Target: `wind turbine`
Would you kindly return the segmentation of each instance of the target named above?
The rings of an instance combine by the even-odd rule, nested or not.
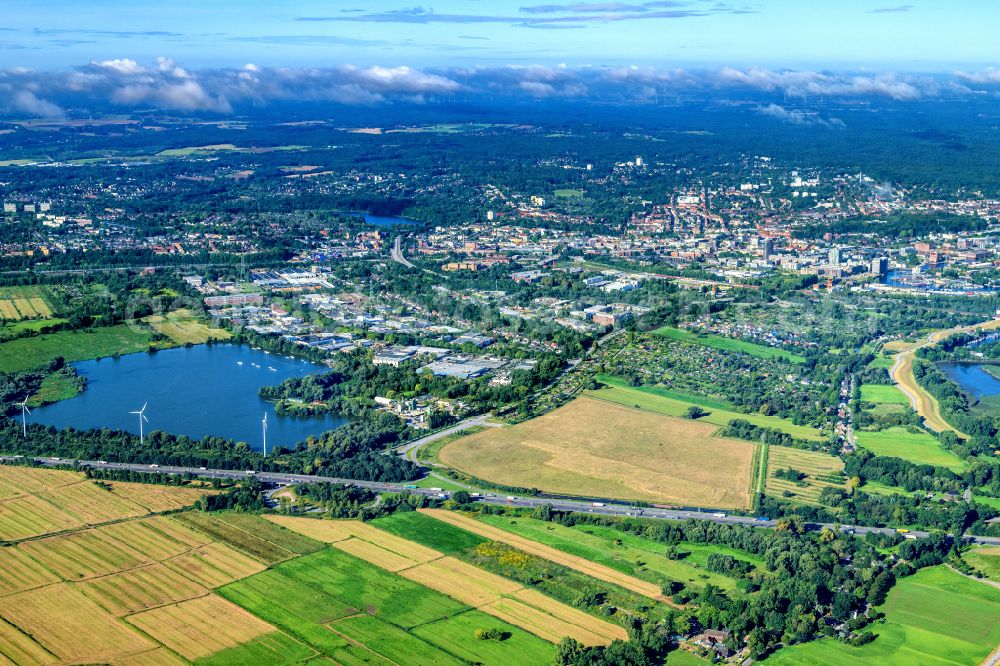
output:
[[[26,404],[27,399],[21,403],[19,403],[22,409],[22,425],[23,435],[26,440],[26,430],[26,415],[31,413]]]
[[[263,417],[262,424],[263,446],[263,454],[266,458],[267,452],[266,443],[267,421],[267,413],[265,412]]]
[[[140,434],[140,444],[142,444],[144,439],[143,430],[143,421],[148,422],[148,418],[143,415],[148,403],[144,403],[143,407],[139,410],[135,411],[130,411],[129,413],[138,415],[139,426]]]

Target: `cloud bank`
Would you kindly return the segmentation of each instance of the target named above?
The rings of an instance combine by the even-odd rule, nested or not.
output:
[[[58,117],[111,108],[122,110],[149,109],[182,113],[230,114],[248,106],[291,101],[324,101],[350,105],[417,104],[452,98],[534,100],[550,99],[634,102],[654,101],[661,96],[692,94],[747,96],[760,102],[759,112],[777,118],[784,107],[768,104],[776,95],[788,99],[870,99],[904,102],[989,91],[1000,85],[1000,70],[991,68],[978,72],[957,72],[949,76],[913,75],[894,73],[850,73],[724,67],[710,71],[646,67],[580,67],[533,65],[487,66],[461,68],[367,67],[344,65],[322,68],[267,67],[250,64],[238,68],[188,69],[163,56],[148,65],[128,58],[94,61],[71,70],[52,72],[23,69],[0,70],[0,111],[9,116]],[[619,3],[584,3],[566,11],[586,11]],[[797,124],[821,124],[818,119],[790,116],[780,119]],[[648,2],[638,6],[651,11],[667,2]],[[530,10],[544,14],[548,7],[539,5]]]

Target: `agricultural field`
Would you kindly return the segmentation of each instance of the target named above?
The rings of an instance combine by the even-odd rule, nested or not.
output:
[[[659,596],[660,587],[666,582],[677,581],[694,590],[698,590],[708,583],[733,594],[738,594],[735,580],[725,575],[707,571],[704,567],[708,554],[715,552],[729,554],[757,565],[762,564],[755,556],[725,547],[682,544],[678,549],[684,555],[674,560],[665,555],[666,547],[663,543],[600,526],[582,525],[571,527],[520,516],[481,515],[476,522],[511,533],[503,536],[503,541],[513,537],[520,543],[529,540],[558,551],[563,555],[586,560],[592,565],[599,565],[630,577],[653,583],[656,590],[654,596]]]
[[[34,320],[39,319],[43,320],[50,319],[53,314],[52,308],[47,300],[43,288],[35,286],[20,286],[16,287],[0,287],[0,319],[11,322],[30,319]]]
[[[761,427],[773,428],[798,438],[821,442],[825,438],[820,430],[807,426],[797,425],[783,418],[752,413],[742,413],[722,401],[682,394],[678,392],[653,386],[630,387],[621,380],[601,375],[598,380],[610,386],[594,391],[586,391],[588,395],[612,402],[674,417],[683,417],[692,404],[702,407],[709,413],[698,421],[724,427],[735,419],[742,419]]]
[[[192,311],[185,309],[180,309],[163,315],[151,315],[141,320],[158,332],[168,337],[175,343],[179,345],[192,344],[201,344],[210,340],[228,340],[232,334],[224,329],[211,327],[195,315]]]
[[[406,655],[422,655],[425,663],[460,663],[461,658],[488,664],[528,663],[549,663],[554,655],[554,646],[524,630],[472,609],[439,592],[427,588],[342,552],[326,549],[280,564],[267,571],[219,589],[220,594],[341,664],[412,662]],[[501,641],[475,639],[475,631],[495,628],[507,636]]]
[[[901,426],[889,428],[883,431],[856,431],[858,444],[880,456],[898,457],[917,464],[926,464],[946,467],[960,474],[965,468],[965,462],[949,451],[936,439],[928,433],[919,430],[913,431]]]
[[[814,505],[819,505],[819,496],[825,488],[845,489],[846,480],[843,475],[844,464],[841,459],[823,453],[778,446],[769,446],[767,456],[767,470],[765,493],[773,497]],[[804,478],[798,482],[776,477],[776,471],[789,469],[805,474]]]
[[[707,423],[669,417],[589,397],[582,397],[548,414],[510,427],[494,428],[454,441],[443,448],[438,456],[445,465],[487,480],[512,486],[533,487],[556,493],[630,499],[684,505],[745,508],[749,506],[754,444],[715,437],[716,427]]]
[[[872,631],[878,635],[878,640],[861,647],[852,647],[833,639],[824,639],[782,649],[762,663],[779,666],[845,666],[857,664],[877,664],[891,666],[915,666],[927,664],[978,664],[1000,644],[1000,591],[982,582],[967,578],[942,566],[919,570],[915,575],[900,579],[890,592],[886,603],[880,608],[886,615],[885,623],[872,625]]]
[[[520,550],[563,565],[597,579],[614,584],[655,600],[662,599],[661,586],[621,572],[615,569],[579,556],[573,555],[531,539],[523,537],[459,513],[435,509],[422,509],[421,513],[491,540],[504,542]]]
[[[102,486],[75,472],[0,465],[0,541],[13,542],[78,528],[146,515],[150,513],[185,508],[207,492],[199,489],[116,483]]]
[[[554,643],[567,634],[588,645],[606,644],[617,638],[626,638],[623,629],[544,595],[519,583],[422,545],[368,525],[354,521],[341,521],[345,531],[352,536],[332,542],[332,546],[348,555],[376,566],[422,586],[443,593],[467,607],[473,607]],[[310,519],[299,518],[280,521],[292,530],[301,525],[308,530],[313,529],[305,525]]]
[[[713,334],[700,334],[672,327],[666,326],[653,331],[654,335],[684,342],[706,346],[725,351],[744,353],[761,358],[780,358],[795,363],[805,363],[805,358],[800,355],[778,348],[766,346]]]

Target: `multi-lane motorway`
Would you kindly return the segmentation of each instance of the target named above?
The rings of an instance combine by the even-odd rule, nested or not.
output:
[[[406,484],[376,482],[298,474],[246,471],[124,463],[53,458],[34,458],[39,465],[54,467],[75,466],[149,473],[188,474],[204,478],[215,478],[231,480],[256,478],[268,484],[285,485],[306,482],[319,482],[349,484],[379,492],[401,492],[406,490],[414,494],[440,498],[447,497],[449,493],[441,488],[421,488]],[[644,518],[667,520],[699,519],[726,524],[739,524],[762,528],[775,528],[777,521],[745,516],[730,515],[722,511],[656,508],[639,508],[623,503],[606,500],[585,501],[541,496],[528,496],[486,493],[475,498],[480,501],[491,504],[532,508],[547,505],[559,510],[591,513],[612,516],[640,516]],[[816,529],[827,527],[862,535],[870,532],[887,534],[896,533],[895,529],[847,525],[813,524]],[[1000,545],[1000,537],[972,537],[977,544]],[[913,530],[907,534],[914,537],[928,536],[927,532]],[[0,457],[0,462],[17,462],[21,457]]]

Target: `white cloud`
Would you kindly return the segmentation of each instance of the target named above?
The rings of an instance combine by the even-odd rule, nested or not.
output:
[[[44,118],[63,118],[65,115],[65,111],[57,105],[44,99],[39,98],[32,92],[28,90],[22,90],[15,93],[11,99],[11,106],[13,110],[33,116]]]

